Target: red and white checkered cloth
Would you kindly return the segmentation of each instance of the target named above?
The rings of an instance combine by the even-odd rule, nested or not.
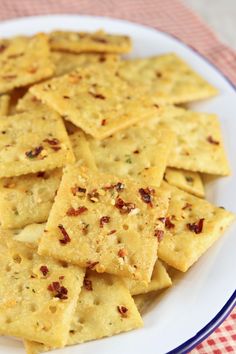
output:
[[[199,52],[222,71],[231,82],[236,85],[236,53],[228,47],[220,42],[213,32],[202,22],[200,18],[187,8],[178,0],[82,0],[12,0],[0,0],[0,20],[6,20],[11,18],[34,15],[59,13],[86,14],[90,15],[107,16],[125,19],[153,27],[169,33],[179,38],[187,44]],[[236,308],[225,321],[213,334],[194,349],[190,354],[215,354],[236,353]]]

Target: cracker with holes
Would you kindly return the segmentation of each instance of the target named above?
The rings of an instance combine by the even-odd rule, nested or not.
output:
[[[87,133],[98,139],[102,139],[122,129],[126,128],[139,121],[147,119],[154,116],[158,110],[158,107],[150,102],[149,98],[143,96],[143,91],[139,88],[132,88],[123,80],[119,78],[109,64],[95,64],[87,68],[78,68],[69,74],[48,81],[31,87],[30,92],[39,99],[62,115],[64,119],[68,120],[85,131]]]
[[[128,290],[124,285],[123,282],[115,277],[108,274],[99,275],[94,272],[89,272],[84,279],[84,285],[80,294],[76,310],[72,318],[67,345],[72,345],[85,342],[87,341],[111,336],[121,332],[125,332],[142,326],[143,322],[131,296]],[[25,344],[26,351],[30,354],[36,354],[50,350],[50,348],[48,348],[39,343],[31,342],[26,341]]]
[[[156,103],[169,103],[173,104],[180,103],[184,103],[196,100],[205,99],[213,96],[218,93],[217,89],[215,88],[199,75],[180,58],[175,54],[169,53],[163,55],[139,59],[130,60],[121,62],[118,72],[120,77],[121,77],[134,86],[141,86],[149,95],[153,96]]]
[[[7,92],[17,87],[20,87],[32,84],[46,78],[50,77],[54,71],[54,66],[50,58],[50,53],[47,36],[43,34],[38,34],[32,37],[16,37],[9,39],[0,39],[0,93]]]
[[[95,160],[95,162],[99,170],[116,175],[127,176],[141,182],[151,185],[159,186],[163,178],[163,176],[167,163],[168,157],[174,143],[175,135],[169,130],[164,128],[164,129],[154,125],[149,127],[133,126],[126,130],[118,132],[115,134],[101,141],[93,139],[89,139],[90,148]]]
[[[60,50],[75,53],[91,52],[98,53],[114,53],[121,54],[130,52],[132,45],[131,41],[129,37],[124,35],[116,35],[108,34],[101,30],[94,32],[83,32],[61,31],[54,31],[50,33],[50,45],[53,50]]]
[[[168,210],[167,217],[162,220],[165,225],[165,236],[159,244],[158,253],[159,258],[171,266],[183,272],[187,271],[210,246],[218,239],[222,236],[226,228],[232,223],[235,218],[234,214],[222,208],[219,208],[209,203],[208,201],[200,199],[177,188],[169,185],[169,187],[171,194],[171,198]]]
[[[225,150],[219,121],[217,116],[213,114],[209,114],[190,111],[183,109],[170,106],[166,106],[159,110],[160,114],[156,114],[155,120],[150,120],[150,125],[154,122],[160,126],[167,127],[173,131],[177,137],[168,159],[167,165],[171,167],[205,173],[220,175],[230,175],[230,170],[229,165]]]
[[[94,157],[90,149],[90,147],[85,134],[83,131],[77,128],[73,133],[69,135],[73,151],[75,156],[76,162],[89,168],[95,170],[97,169],[95,162]]]
[[[95,172],[75,165],[64,168],[64,173],[54,204],[50,213],[45,232],[39,245],[39,253],[53,257],[95,270],[100,273],[106,272],[121,276],[125,276],[146,281],[150,280],[152,272],[157,256],[158,239],[163,233],[164,224],[157,219],[166,215],[170,193],[164,189],[160,190],[140,184],[128,179]]]
[[[9,177],[53,169],[65,165],[65,164],[74,162],[74,156],[71,147],[70,141],[61,118],[57,113],[50,110],[42,110],[44,109],[10,116],[5,119],[0,121],[0,162],[1,166],[0,173],[0,177]]]
[[[74,70],[78,67],[85,67],[91,64],[98,63],[102,63],[106,64],[108,63],[117,67],[120,60],[118,55],[103,53],[97,54],[93,53],[77,54],[65,52],[61,52],[57,51],[58,52],[52,52],[51,55],[52,60],[55,66],[55,71],[54,76],[60,76],[68,73]]]
[[[0,116],[3,116],[8,114],[10,101],[10,96],[8,95],[4,95],[0,96]]]
[[[148,283],[144,281],[132,280],[126,278],[122,278],[125,283],[131,294],[132,295],[137,295],[155,291],[166,288],[170,286],[171,286],[172,282],[165,267],[161,261],[157,260],[153,270],[152,276],[150,282]]]
[[[10,239],[7,231],[1,230],[0,243],[0,256],[1,260],[0,283],[0,333],[3,335],[8,335],[41,342],[51,346],[61,346],[65,345],[68,339],[68,335],[72,316],[76,306],[79,294],[83,281],[84,275],[84,271],[77,267],[70,265],[66,268],[59,262],[52,259],[41,257],[36,254],[34,249],[27,247],[21,243]]]
[[[200,174],[196,172],[188,171],[180,169],[170,168],[168,167],[165,171],[164,178],[168,183],[177,187],[187,192],[195,195],[199,197],[204,197],[205,194],[204,187]]]
[[[61,169],[56,169],[51,171],[39,172],[37,174],[21,175],[23,176],[4,178],[0,179],[0,206],[1,224],[3,228],[20,228],[26,225],[34,223],[38,223],[47,221],[49,213],[53,203],[61,179],[62,173]]]

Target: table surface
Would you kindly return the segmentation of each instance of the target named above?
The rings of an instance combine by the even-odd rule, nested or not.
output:
[[[182,0],[186,5],[194,10],[202,17],[209,27],[211,27],[220,39],[232,47],[236,49],[236,0]]]

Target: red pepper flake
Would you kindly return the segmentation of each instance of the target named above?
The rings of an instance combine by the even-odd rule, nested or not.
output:
[[[157,219],[166,225],[164,226],[168,229],[174,228],[176,226],[171,222],[170,217],[162,217]]]
[[[98,263],[99,265],[99,262],[98,261],[92,262],[93,261],[88,261],[86,262],[87,266],[86,264],[87,269],[89,269],[93,270]]]
[[[154,104],[154,107],[158,109],[161,107],[157,104]]]
[[[155,190],[148,188],[140,188],[139,191],[142,201],[146,203],[147,205],[148,203],[151,207],[153,206],[152,201],[152,196],[155,192]]]
[[[61,149],[62,148],[58,145],[60,145],[60,141],[56,138],[48,139],[49,138],[43,140],[43,141],[49,144],[52,150],[53,149],[55,151],[57,151]]]
[[[163,239],[164,235],[164,231],[162,230],[156,229],[154,232],[154,236],[157,237],[158,242],[159,242]]]
[[[128,251],[127,253],[126,249],[123,248],[118,251],[118,256],[122,258],[123,258],[128,255]]]
[[[74,196],[78,193],[86,193],[86,189],[78,186],[76,184],[75,186],[71,188],[71,191]]]
[[[214,140],[212,136],[210,134],[207,138],[207,141],[212,144],[217,145],[221,144],[220,143],[219,141]]]
[[[123,183],[119,182],[116,184],[111,185],[107,186],[105,186],[104,185],[103,190],[107,191],[105,190],[111,190],[115,188],[117,192],[122,192],[124,190],[125,186]]]
[[[191,204],[187,202],[183,207],[182,210],[191,209],[192,208],[192,204]]]
[[[63,276],[59,276],[59,280],[62,280],[66,277]]]
[[[61,224],[59,224],[58,227],[63,237],[63,239],[59,239],[59,242],[62,244],[66,244],[71,241],[71,240],[63,225]]]
[[[6,45],[2,44],[0,46],[0,53],[1,53],[8,47]]]
[[[110,221],[110,217],[108,216],[103,216],[100,218],[99,225],[100,223],[100,228],[103,228],[104,224],[111,222]]]
[[[68,295],[67,297],[68,292],[67,287],[66,289],[63,285],[62,287],[59,282],[51,282],[53,283],[49,284],[48,288],[47,288],[49,291],[54,293],[54,297],[58,298],[62,300],[68,299]]]
[[[40,270],[45,277],[48,273],[49,271],[49,270],[47,266],[46,265],[42,265],[40,268]]]
[[[139,154],[140,153],[139,150],[136,150],[132,152],[135,154]]]
[[[115,203],[115,207],[119,210],[121,214],[127,214],[131,212],[131,210],[135,209],[135,207],[136,207],[134,203],[126,202],[125,202],[119,197],[117,197]]]
[[[29,73],[33,73],[32,74],[37,72],[38,68],[34,67],[32,67],[27,70]]]
[[[159,78],[163,77],[162,76],[162,73],[157,71],[156,73],[156,77]]]
[[[123,318],[127,318],[128,312],[127,314],[128,310],[125,306],[121,305],[122,306],[117,306],[117,309],[119,313],[120,313]]]
[[[106,125],[106,119],[104,119],[101,121],[101,125],[104,126]]]
[[[28,158],[32,159],[36,157],[40,154],[43,149],[43,147],[41,146],[36,147],[35,149],[25,152],[25,154]]]
[[[97,93],[98,94],[91,92],[89,92],[90,95],[97,99],[99,99],[104,100],[105,98],[105,96],[101,94]]]
[[[107,235],[111,235],[115,233],[116,233],[117,230],[111,230],[111,231],[107,233]]]
[[[77,216],[83,213],[88,210],[85,206],[82,206],[77,209],[72,208],[74,207],[69,208],[66,213],[67,216]]]
[[[100,55],[99,60],[99,62],[105,62],[106,61],[106,57],[104,55]]]
[[[64,99],[70,99],[70,97],[68,96],[63,96]]]
[[[83,283],[86,290],[88,291],[92,291],[93,289],[92,285],[92,281],[87,278],[84,278],[84,283]]]
[[[189,230],[197,234],[200,234],[201,233],[203,228],[204,218],[202,218],[196,223],[188,223],[187,226]]]
[[[87,196],[90,201],[94,203],[98,201],[99,199],[99,192],[98,194],[97,189],[94,189],[90,192],[89,192]]]

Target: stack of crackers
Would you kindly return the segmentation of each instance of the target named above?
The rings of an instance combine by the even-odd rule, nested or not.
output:
[[[150,297],[155,297],[161,290],[171,286],[173,269],[185,273],[222,234],[235,217],[232,213],[205,200],[203,178],[206,174],[220,177],[230,175],[230,170],[225,151],[218,117],[214,114],[193,112],[185,108],[186,103],[215,96],[218,91],[196,73],[177,55],[170,53],[150,58],[126,60],[121,55],[131,51],[131,39],[126,36],[107,34],[101,31],[93,33],[56,31],[48,34],[37,34],[31,37],[22,36],[0,40],[0,223],[0,255],[1,259],[0,282],[0,334],[22,338],[28,354],[35,354],[108,336],[141,327],[143,322],[139,311]]]

